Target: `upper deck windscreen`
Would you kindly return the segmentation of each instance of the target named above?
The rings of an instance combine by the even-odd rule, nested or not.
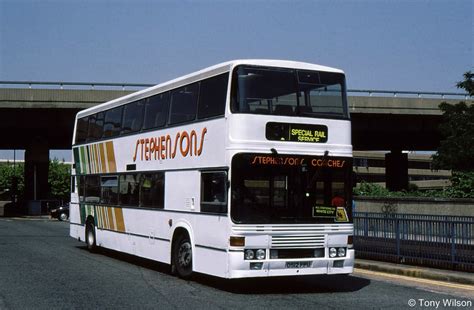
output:
[[[345,80],[344,74],[339,73],[279,68],[274,68],[247,66],[237,66],[233,73],[232,82],[232,95],[231,108],[233,113],[267,114],[276,115],[345,119],[349,118],[347,107]]]

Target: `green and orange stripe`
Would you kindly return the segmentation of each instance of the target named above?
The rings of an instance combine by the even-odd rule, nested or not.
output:
[[[99,143],[76,147],[73,151],[77,174],[84,174],[107,173],[112,173],[117,171],[115,155],[113,143],[111,140],[107,142]]]

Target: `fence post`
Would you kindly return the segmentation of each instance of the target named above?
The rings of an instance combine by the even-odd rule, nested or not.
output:
[[[400,247],[400,235],[399,222],[399,218],[396,218],[396,232],[395,230],[396,235],[396,239],[397,255],[397,259],[400,263],[400,252],[401,254]]]
[[[451,222],[451,258],[452,268],[454,268],[456,263],[455,256],[456,252],[455,254],[455,222]]]
[[[364,221],[364,236],[367,237],[368,237],[368,214],[366,211]]]

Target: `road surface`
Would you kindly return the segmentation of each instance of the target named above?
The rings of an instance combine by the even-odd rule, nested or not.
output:
[[[132,309],[341,309],[437,309],[443,308],[443,302],[456,302],[457,307],[444,308],[470,309],[474,301],[474,288],[470,286],[397,276],[358,269],[352,276],[314,276],[295,278],[250,279],[226,281],[203,275],[199,275],[188,281],[170,275],[168,266],[112,251],[102,251],[96,254],[88,253],[84,244],[68,237],[69,223],[41,218],[0,218],[0,309],[80,309],[87,308]]]

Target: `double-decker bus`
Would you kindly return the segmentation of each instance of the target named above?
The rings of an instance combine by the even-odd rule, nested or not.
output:
[[[352,213],[352,161],[351,130],[343,71],[318,65],[299,62],[272,60],[237,60],[220,64],[105,103],[77,113],[73,143],[74,160],[70,212],[70,236],[86,243],[91,251],[102,247],[169,264],[179,277],[188,277],[194,272],[229,278],[352,273],[354,262]]]

